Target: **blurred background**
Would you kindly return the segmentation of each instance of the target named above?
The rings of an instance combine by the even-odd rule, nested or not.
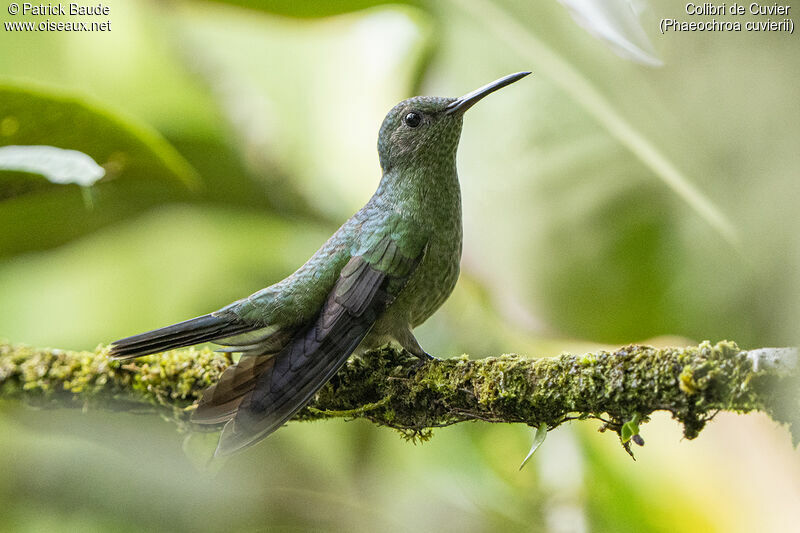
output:
[[[103,17],[11,16],[3,4],[1,21],[112,21],[108,32],[0,32],[0,312],[0,336],[11,342],[81,350],[216,309],[288,275],[374,192],[380,173],[375,146],[381,120],[394,103],[416,94],[457,96],[513,71],[532,70],[534,75],[486,99],[467,114],[458,157],[464,204],[465,248],[460,283],[448,303],[417,332],[424,347],[441,358],[467,353],[476,358],[512,352],[535,357],[636,342],[675,344],[730,338],[746,348],[800,343],[800,148],[800,53],[796,36],[781,32],[657,32],[662,17],[690,20],[682,3],[491,0],[291,2],[287,0],[171,1],[105,2],[111,13]],[[761,415],[720,414],[696,441],[682,441],[680,427],[663,414],[641,428],[647,444],[632,462],[612,434],[598,434],[595,422],[574,423],[553,432],[524,470],[517,471],[533,437],[528,427],[468,423],[437,431],[431,442],[412,446],[390,430],[361,422],[295,423],[227,462],[203,466],[216,444],[216,434],[187,436],[156,416],[70,411],[37,411],[6,402],[0,405],[0,531],[257,530],[650,532],[665,531],[789,531],[800,521],[800,458],[786,431]],[[96,184],[53,174],[77,155],[60,152],[20,164],[4,146],[43,145],[80,151],[102,168]]]

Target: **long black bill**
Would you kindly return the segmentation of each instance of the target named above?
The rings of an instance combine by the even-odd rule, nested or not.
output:
[[[480,100],[489,94],[509,85],[523,78],[532,72],[519,72],[517,73],[508,75],[469,93],[455,100],[446,107],[444,113],[449,114],[458,112],[463,113]]]

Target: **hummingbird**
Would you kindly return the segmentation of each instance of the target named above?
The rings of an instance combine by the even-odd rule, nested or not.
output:
[[[456,165],[456,155],[465,112],[484,97],[527,76],[531,72],[518,72],[497,80],[458,98],[417,96],[402,101],[389,111],[380,128],[377,145],[382,176],[376,191],[366,204],[336,231],[307,262],[287,278],[209,314],[112,342],[108,355],[116,359],[127,359],[210,341],[224,347],[219,351],[241,353],[239,360],[224,371],[217,383],[206,389],[191,417],[196,424],[224,424],[215,455],[228,455],[255,444],[283,425],[326,384],[354,352],[361,352],[392,341],[423,361],[431,359],[411,331],[434,313],[451,294],[459,275],[462,246],[461,194]]]

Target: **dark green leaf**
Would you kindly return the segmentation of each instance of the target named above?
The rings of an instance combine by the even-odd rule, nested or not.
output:
[[[32,161],[29,150],[26,165],[0,171],[0,226],[13,230],[0,232],[0,257],[31,250],[54,246],[167,199],[186,193],[197,181],[193,170],[173,148],[157,134],[145,126],[115,116],[78,99],[21,86],[0,85],[0,146],[47,146],[49,150],[58,149],[79,151],[102,167],[104,175],[92,188],[88,197],[77,184],[54,183],[51,169],[46,172],[44,158]],[[33,175],[32,171],[50,174],[50,182]]]

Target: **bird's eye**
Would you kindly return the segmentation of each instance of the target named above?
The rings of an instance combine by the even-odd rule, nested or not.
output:
[[[405,116],[404,121],[408,127],[415,128],[421,124],[422,118],[420,114],[416,112],[410,112]]]

